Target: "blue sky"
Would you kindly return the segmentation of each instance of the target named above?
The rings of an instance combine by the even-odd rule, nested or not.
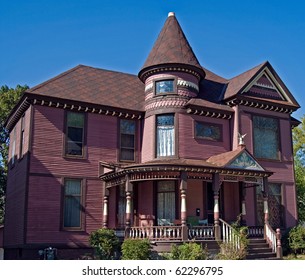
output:
[[[293,115],[299,119],[305,112],[304,84],[305,78],[305,1],[293,0],[288,1],[264,0],[249,1],[245,0],[187,0],[121,0],[0,0],[0,84],[14,87],[18,84],[34,86],[79,64],[135,74],[140,70],[170,11],[174,11],[201,65],[226,78],[231,78],[267,60],[270,62],[302,107]]]

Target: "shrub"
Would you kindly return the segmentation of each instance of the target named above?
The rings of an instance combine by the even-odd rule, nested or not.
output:
[[[117,236],[115,234],[114,230],[108,229],[106,229],[102,228],[104,229],[99,229],[91,233],[89,237],[89,242],[91,246],[95,249],[95,253],[99,259],[105,260],[109,260],[114,259],[115,253],[118,251],[119,247],[119,240]]]
[[[201,245],[198,244],[193,242],[188,242],[190,243],[185,243],[179,246],[175,245],[172,246],[170,254],[167,257],[167,259],[174,260],[206,260],[208,255],[206,249],[202,249]]]
[[[228,242],[230,243],[221,243],[220,246],[220,252],[217,256],[217,259],[224,260],[241,260],[245,259],[247,252],[246,248],[242,243],[240,247],[241,248],[237,248],[233,242]]]
[[[151,246],[149,240],[145,239],[125,239],[122,245],[122,259],[125,260],[149,260],[151,256]]]
[[[303,227],[300,225],[298,225],[290,230],[289,235],[289,245],[290,247],[293,251],[295,255],[298,253],[303,253],[305,250],[305,227]]]

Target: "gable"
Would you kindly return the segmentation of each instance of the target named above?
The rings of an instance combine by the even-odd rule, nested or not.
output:
[[[290,93],[285,91],[278,80],[277,79],[272,73],[269,69],[270,68],[266,67],[260,71],[254,78],[250,84],[241,92],[243,95],[267,99],[284,101],[288,102],[293,103],[290,97]]]
[[[264,169],[249,153],[245,150],[243,150],[238,156],[226,165],[226,167],[230,168],[251,170],[255,170],[264,171]]]

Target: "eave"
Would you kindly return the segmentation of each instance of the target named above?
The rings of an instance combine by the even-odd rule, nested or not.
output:
[[[140,119],[144,117],[144,112],[140,111],[134,111],[126,109],[89,103],[68,99],[64,99],[56,97],[44,96],[40,94],[35,94],[26,92],[24,94],[7,119],[5,126],[9,131],[13,128],[16,123],[30,105],[37,105],[63,109],[76,111],[81,112],[86,112],[104,115],[114,116],[123,118],[132,119]]]
[[[226,99],[226,104],[232,107],[236,105],[240,105],[257,108],[276,112],[286,113],[290,114],[298,109],[299,107],[283,101],[278,101],[261,98],[257,98],[245,96],[244,95],[240,95],[234,97],[227,100]]]

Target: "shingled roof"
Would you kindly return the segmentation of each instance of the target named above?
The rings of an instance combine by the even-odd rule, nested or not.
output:
[[[187,67],[190,67],[199,73],[202,77],[206,76],[203,69],[195,55],[179,23],[176,18],[174,13],[170,12],[168,17],[159,35],[140,72],[139,73],[139,77],[141,78],[143,73],[152,68],[167,65],[183,65]]]
[[[96,104],[139,111],[144,111],[144,86],[136,75],[127,74],[119,72],[112,71],[90,67],[89,66],[79,65],[47,81],[28,90],[27,93],[38,94],[55,98],[59,98],[73,100],[83,102]]]

